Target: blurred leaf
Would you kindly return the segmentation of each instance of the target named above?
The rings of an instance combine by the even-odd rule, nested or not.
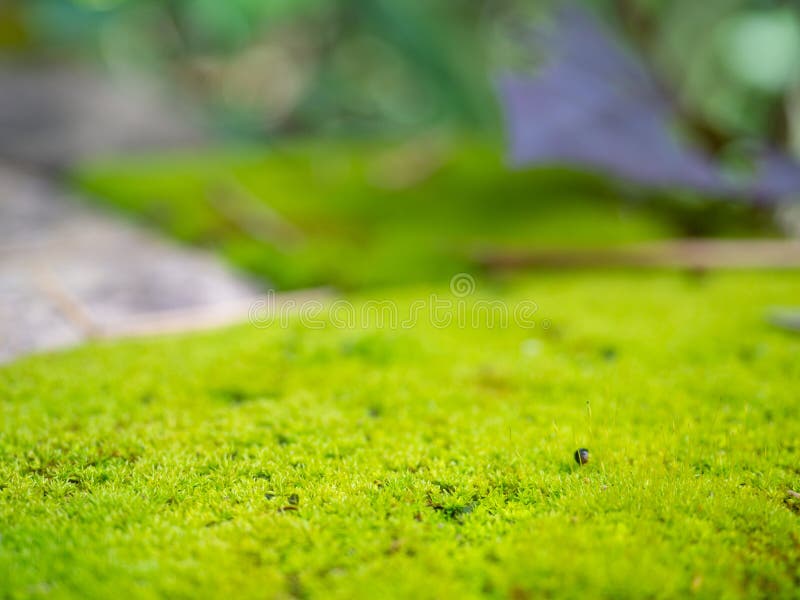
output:
[[[594,16],[577,8],[560,10],[552,30],[542,31],[535,41],[549,53],[549,59],[535,77],[509,76],[502,81],[502,89],[512,156],[517,164],[563,164],[583,166],[655,188],[678,188],[712,195],[774,201],[800,196],[800,165],[783,155],[774,153],[759,157],[752,177],[730,180],[722,165],[675,137],[672,132],[682,116],[638,57],[628,51]]]
[[[492,101],[488,91],[488,75],[479,59],[471,54],[472,50],[469,44],[450,23],[446,14],[437,14],[423,2],[397,2],[393,0],[359,0],[359,12],[371,28],[375,29],[383,39],[395,46],[423,78],[436,89],[453,113],[466,122],[474,124],[485,124],[491,112]]]
[[[734,75],[750,86],[772,93],[779,93],[790,85],[800,80],[800,25],[794,12],[787,9],[758,12],[737,16],[727,23],[721,39],[722,50],[726,65]]]

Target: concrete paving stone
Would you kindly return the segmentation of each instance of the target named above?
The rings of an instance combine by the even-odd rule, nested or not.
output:
[[[95,335],[106,337],[131,329],[159,329],[147,326],[148,322],[168,322],[167,316],[191,311],[192,321],[183,327],[202,327],[205,315],[210,315],[209,322],[218,325],[222,314],[228,320],[244,319],[249,305],[263,288],[242,275],[234,273],[211,254],[165,241],[148,231],[79,201],[36,173],[0,164],[0,362],[26,353],[72,345]]]

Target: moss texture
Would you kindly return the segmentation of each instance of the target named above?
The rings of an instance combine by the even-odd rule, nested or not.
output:
[[[284,327],[247,325],[219,332],[90,346],[61,354],[23,360],[0,370],[0,598],[216,597],[259,598],[492,597],[795,597],[800,579],[800,501],[787,496],[787,489],[800,490],[800,404],[800,338],[769,327],[763,319],[766,307],[797,302],[800,276],[792,274],[724,274],[703,276],[607,273],[477,282],[477,290],[465,300],[468,314],[478,301],[536,302],[535,327],[488,325],[436,327],[424,310],[413,327],[335,327],[323,311],[320,329],[294,319]],[[405,287],[383,292],[401,313],[436,289]],[[572,457],[580,446],[591,450],[591,462],[580,468]],[[357,308],[377,295],[351,300]]]

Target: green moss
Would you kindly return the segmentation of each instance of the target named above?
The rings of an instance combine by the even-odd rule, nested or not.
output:
[[[468,268],[474,272],[474,251],[488,245],[495,247],[574,245],[593,246],[668,237],[678,228],[641,203],[623,202],[614,190],[597,178],[559,170],[509,171],[498,148],[476,143],[447,143],[429,140],[412,144],[299,144],[236,154],[179,157],[86,166],[75,178],[82,189],[97,198],[167,231],[183,241],[215,248],[236,265],[284,288],[331,284],[346,288],[437,280]],[[274,224],[275,213],[301,236],[294,238]]]
[[[213,333],[91,346],[57,355],[27,359],[0,370],[0,597],[121,597],[431,597],[794,597],[800,580],[800,526],[797,500],[785,500],[787,487],[798,491],[800,339],[769,327],[762,318],[765,307],[796,302],[800,276],[793,274],[730,274],[691,278],[675,274],[546,275],[512,282],[480,281],[472,300],[535,301],[536,327],[434,327],[424,311],[413,329],[335,328],[326,319],[318,330],[294,320],[287,328],[245,326]],[[386,291],[403,315],[429,288]],[[571,457],[577,447],[589,447],[593,460],[580,468]]]

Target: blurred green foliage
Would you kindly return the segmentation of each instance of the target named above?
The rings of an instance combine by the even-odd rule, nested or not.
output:
[[[236,132],[335,131],[360,132],[415,127],[445,120],[464,126],[483,128],[497,122],[492,94],[475,41],[480,11],[471,2],[390,2],[381,0],[213,1],[36,0],[25,4],[25,22],[39,38],[43,52],[65,51],[97,57],[114,69],[138,68],[156,72],[214,108],[224,124]]]
[[[761,0],[708,0],[701,3],[688,0],[679,0],[671,3],[651,3],[648,10],[638,12],[639,34],[629,36],[637,39],[636,46],[651,62],[673,90],[686,115],[703,123],[712,134],[712,145],[724,146],[713,150],[736,150],[735,144],[755,139],[765,140],[775,146],[800,150],[800,130],[797,125],[800,111],[800,7],[792,2]]]
[[[409,142],[303,143],[278,145],[272,150],[100,163],[85,166],[76,178],[84,191],[188,243],[214,248],[236,265],[283,288],[330,285],[347,288],[426,281],[442,281],[461,271],[479,272],[476,255],[485,250],[572,246],[596,247],[690,234],[742,236],[759,230],[759,215],[750,207],[733,203],[670,202],[621,200],[619,190],[594,177],[570,171],[541,169],[509,172],[496,145],[443,137],[425,137]],[[768,214],[763,214],[761,226],[769,223]]]
[[[91,55],[115,69],[143,69],[158,73],[182,92],[210,106],[225,130],[253,135],[298,133],[368,133],[425,129],[441,123],[464,129],[498,131],[498,120],[490,78],[501,70],[530,66],[538,61],[522,34],[552,6],[564,4],[551,0],[499,0],[488,3],[456,0],[171,0],[11,0],[0,39],[7,48],[26,38],[40,53]],[[795,3],[776,0],[675,0],[667,3],[650,0],[587,0],[663,78],[689,119],[702,123],[709,148],[718,153],[756,136],[778,145],[800,147],[800,117],[800,17]]]
[[[89,165],[77,176],[83,190],[187,242],[217,249],[235,264],[284,288],[329,284],[352,287],[445,279],[460,271],[477,268],[471,254],[484,245],[521,246],[552,244],[567,236],[572,244],[615,243],[668,234],[664,227],[634,208],[625,212],[611,190],[594,179],[565,172],[508,172],[497,149],[477,144],[440,145],[430,139],[411,143],[299,144],[263,152]]]

